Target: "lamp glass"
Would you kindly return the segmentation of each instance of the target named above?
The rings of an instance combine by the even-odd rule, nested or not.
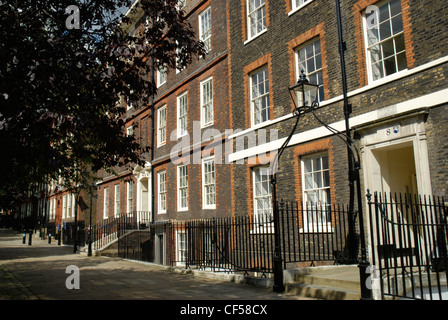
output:
[[[294,93],[293,94],[294,102],[297,108],[307,107],[311,107],[313,103],[317,98],[318,92],[318,86],[307,82],[301,82],[300,79],[297,84],[290,88]]]
[[[295,113],[300,114],[306,112],[314,107],[314,103],[317,99],[318,95],[318,89],[319,85],[310,83],[305,74],[304,70],[302,70],[298,80],[296,84],[289,88],[291,96],[295,105]]]

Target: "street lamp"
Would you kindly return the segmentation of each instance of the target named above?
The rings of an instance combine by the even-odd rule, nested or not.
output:
[[[310,83],[302,69],[302,71],[297,83],[289,88],[289,91],[294,104],[294,109],[293,114],[296,118],[295,124],[289,135],[284,142],[278,151],[271,167],[270,177],[272,189],[272,203],[273,211],[274,233],[274,254],[273,258],[274,276],[274,281],[273,292],[283,292],[285,289],[283,282],[283,269],[280,242],[280,231],[279,212],[277,202],[277,193],[276,189],[277,179],[277,169],[279,160],[284,150],[287,146],[293,135],[297,127],[301,115],[313,111],[317,104],[317,99],[318,85]]]
[[[351,189],[356,183],[360,232],[361,260],[358,265],[360,271],[361,289],[362,299],[371,299],[371,291],[366,285],[368,276],[369,264],[367,260],[362,207],[360,179],[359,170],[360,172],[360,156],[358,151],[349,134],[341,132],[333,128],[319,119],[314,112],[318,105],[317,96],[318,98],[318,85],[310,83],[306,78],[303,70],[297,83],[289,88],[290,94],[294,103],[294,113],[297,117],[296,127],[301,115],[310,111],[317,121],[334,134],[343,140],[347,147],[349,155],[349,175],[351,182]],[[355,236],[353,216],[354,211],[353,206],[354,202],[353,191],[351,190],[350,208],[349,213],[349,233],[348,240],[350,244],[350,258],[352,262],[356,260]],[[295,130],[295,126],[290,135],[280,150],[279,156],[290,139]],[[344,108],[346,117],[348,117],[347,110],[348,110],[346,94],[344,94],[345,99]],[[274,197],[276,202],[275,188],[273,188]],[[275,182],[275,176],[273,181]],[[274,215],[274,221],[276,220]]]
[[[289,91],[293,101],[295,107],[294,112],[295,115],[299,115],[303,114],[307,112],[313,111],[317,104],[318,91],[319,85],[310,83],[305,74],[303,69],[302,70],[297,83],[289,88]]]

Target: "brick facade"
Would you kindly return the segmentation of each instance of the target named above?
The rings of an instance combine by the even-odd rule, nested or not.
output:
[[[199,58],[181,71],[169,70],[165,82],[159,86],[153,105],[128,109],[125,118],[125,129],[132,127],[147,165],[116,169],[118,176],[101,171],[97,189],[96,221],[104,220],[104,204],[108,203],[108,217],[114,217],[115,186],[119,186],[119,214],[134,211],[152,211],[152,220],[161,224],[168,221],[237,216],[256,215],[254,171],[271,163],[277,151],[295,123],[291,113],[294,107],[288,90],[298,79],[298,51],[317,40],[320,44],[320,62],[324,97],[315,113],[320,120],[344,132],[343,94],[335,2],[320,0],[310,0],[295,9],[291,0],[265,0],[266,30],[251,38],[248,29],[248,0],[233,1],[215,0],[187,0],[184,9],[195,32],[199,34],[199,15],[210,8],[212,29],[211,49],[205,58]],[[345,57],[348,95],[352,110],[349,118],[354,142],[360,157],[362,191],[416,192],[447,197],[448,139],[448,3],[435,1],[400,0],[400,6],[407,68],[373,82],[367,60],[365,12],[369,6],[390,3],[383,0],[341,0],[341,15],[346,46]],[[327,202],[347,205],[349,200],[348,153],[346,144],[319,123],[313,115],[309,113],[302,116],[291,141],[281,158],[277,175],[278,200],[306,201],[305,161],[311,156],[328,159]],[[263,68],[267,68],[269,103],[268,119],[255,125],[253,119],[251,76]],[[204,208],[204,168],[201,160],[214,157],[215,206]],[[213,121],[211,125],[202,126],[201,85],[210,78],[212,82]],[[179,165],[186,165],[188,177],[187,210],[179,209]],[[186,135],[178,138],[178,98],[185,94],[187,104]],[[164,241],[165,249],[157,243],[154,249],[176,254],[176,240],[157,230],[158,241]],[[160,175],[165,172],[166,211],[160,209]],[[165,142],[160,144],[159,120],[162,107],[166,110]],[[53,195],[57,203],[55,223],[62,224],[62,191]],[[401,182],[391,168],[403,171],[410,183]],[[132,181],[132,208],[128,207],[128,183]],[[403,170],[409,163],[415,164],[408,172]],[[108,201],[103,198],[108,187]]]
[[[129,109],[126,116],[126,126],[135,125],[134,133],[142,146],[142,152],[146,152],[145,159],[153,165],[152,182],[153,193],[150,197],[154,200],[153,207],[147,208],[153,211],[154,220],[188,219],[230,215],[230,170],[224,163],[225,130],[229,128],[230,120],[228,70],[228,36],[227,31],[228,21],[226,11],[227,2],[220,0],[194,1],[187,1],[184,9],[189,22],[196,34],[199,34],[199,15],[209,8],[211,9],[211,49],[205,58],[198,58],[180,72],[168,70],[166,82],[160,85],[154,101],[155,113],[151,112],[151,105],[135,110]],[[210,154],[211,141],[217,142],[216,150],[211,149],[211,155],[215,154],[215,171],[216,209],[202,209],[202,171],[201,158]],[[117,177],[108,177],[99,186],[98,211],[103,212],[104,201],[102,197],[104,188],[109,187],[109,212],[113,212],[114,185],[120,183],[120,190],[126,191],[124,179],[132,180],[134,187],[134,210],[141,210],[138,204],[140,200],[138,177],[133,173],[134,168],[127,168]],[[201,82],[212,78],[213,110],[213,124],[205,127],[201,127]],[[188,211],[179,211],[177,207],[178,199],[178,179],[177,166],[183,163],[187,165],[188,175]],[[178,97],[186,93],[187,109],[187,135],[180,138],[177,136],[178,124]],[[166,170],[166,185],[167,207],[166,212],[159,213],[159,188],[158,173]],[[166,108],[166,142],[159,145],[158,118],[158,110],[162,107]],[[171,153],[179,147],[187,148],[175,155]],[[126,210],[124,204],[125,194],[120,199],[122,210]],[[151,161],[151,146],[154,157]],[[154,129],[152,125],[152,117],[154,117]],[[154,133],[154,139],[150,136]],[[150,145],[154,140],[154,146]]]
[[[421,98],[421,107],[429,107],[422,128],[423,136],[416,132],[408,134],[415,136],[414,147],[417,166],[423,166],[426,156],[429,160],[429,168],[415,170],[429,173],[418,181],[419,189],[428,191],[427,185],[434,195],[446,194],[447,183],[441,178],[446,174],[445,145],[446,137],[446,105],[443,91],[448,85],[446,80],[448,47],[446,41],[448,26],[445,21],[448,16],[447,5],[434,1],[423,4],[417,1],[405,0],[400,1],[407,69],[374,82],[368,80],[363,15],[368,5],[382,5],[388,1],[360,0],[341,3],[343,34],[347,49],[345,56],[349,101],[353,108],[350,120],[361,158],[362,190],[370,188],[365,161],[369,161],[365,152],[366,133],[375,125],[398,125],[399,118],[406,114],[418,119],[419,109],[418,104]],[[338,50],[338,35],[335,3],[315,0],[309,2],[300,9],[293,11],[291,1],[266,1],[267,31],[248,42],[247,36],[246,1],[230,2],[230,50],[232,123],[234,129],[242,129],[247,136],[258,133],[260,129],[278,130],[279,138],[285,137],[292,128],[293,122],[289,116],[293,107],[287,88],[297,81],[295,50],[315,39],[320,38],[323,81],[325,98],[316,113],[323,122],[337,125],[339,131],[344,131],[340,58]],[[280,162],[278,176],[278,197],[291,200],[302,200],[302,193],[300,159],[308,154],[326,149],[330,156],[331,201],[348,203],[347,149],[345,144],[338,138],[325,134],[324,130],[310,113],[301,119],[290,148],[285,151]],[[243,152],[235,152],[235,161],[245,159],[243,164],[233,165],[232,178],[234,182],[232,200],[234,214],[253,213],[253,182],[249,173],[254,164],[248,164],[248,157],[255,157],[260,153],[275,151],[274,147],[264,144],[256,150],[247,147]],[[269,87],[271,120],[260,126],[251,129],[248,72],[254,66],[258,67],[263,63],[269,67]],[[383,142],[399,146],[404,136],[395,139],[391,136],[377,142],[379,148]],[[321,148],[325,140],[327,147]]]
[[[179,73],[169,69],[166,82],[160,86],[154,102],[155,113],[150,106],[127,110],[126,127],[132,126],[145,157],[153,166],[154,220],[202,218],[246,214],[254,214],[252,169],[260,165],[260,152],[265,151],[272,156],[276,150],[270,149],[248,154],[242,158],[243,164],[226,164],[224,144],[231,141],[235,147],[236,138],[226,139],[226,129],[242,130],[259,138],[258,129],[266,129],[270,138],[269,130],[277,130],[279,138],[287,136],[293,123],[289,115],[294,106],[286,89],[297,81],[296,50],[316,39],[320,39],[323,89],[325,97],[317,113],[322,121],[332,124],[343,121],[341,76],[335,4],[314,0],[299,8],[294,10],[290,0],[265,2],[266,31],[252,39],[248,39],[247,14],[247,0],[229,2],[220,0],[186,1],[185,11],[194,30],[198,33],[199,15],[210,6],[212,21],[212,48],[205,59],[199,58]],[[363,16],[367,6],[388,3],[374,0],[353,0],[341,4],[344,39],[347,45],[346,66],[349,100],[353,108],[351,118],[361,117],[373,111],[388,108],[439,92],[447,87],[446,77],[448,65],[444,59],[447,55],[447,27],[448,5],[434,1],[422,3],[411,0],[400,0],[407,67],[407,71],[373,82],[368,80]],[[279,168],[279,197],[292,200],[302,200],[303,191],[301,165],[301,158],[324,150],[330,157],[331,202],[347,202],[348,196],[347,150],[345,144],[339,139],[324,133],[312,135],[319,125],[312,115],[308,114],[301,119],[296,134],[303,133],[283,155]],[[447,133],[446,103],[442,100],[439,106],[431,101],[425,121],[425,129],[431,188],[434,195],[444,195],[448,188],[444,177],[446,169],[445,144]],[[177,211],[178,183],[177,164],[169,154],[184,141],[177,138],[177,96],[187,93],[187,129],[190,140],[184,145],[190,149],[179,158],[188,162],[188,211]],[[137,210],[138,194],[138,182],[132,168],[121,168],[118,177],[102,173],[103,181],[98,185],[97,220],[103,219],[104,189],[109,188],[109,216],[114,214],[115,185],[120,185],[120,212],[127,212],[127,181],[133,181],[133,211]],[[250,97],[250,74],[265,65],[268,69],[269,81],[269,121],[252,129]],[[203,209],[202,165],[196,161],[210,153],[206,149],[211,140],[201,140],[212,128],[221,134],[215,138],[217,149],[211,152],[217,156],[215,165],[216,209]],[[198,129],[198,123],[201,119],[201,81],[213,79],[213,126]],[[363,137],[372,125],[393,119],[393,115],[353,124],[357,146],[363,156]],[[158,214],[158,172],[166,170],[167,209],[165,213]],[[162,107],[166,107],[166,143],[158,145],[158,111]],[[368,188],[366,177],[363,170],[363,188]],[[410,108],[407,113],[417,112],[418,108]],[[155,159],[150,159],[152,147]],[[344,126],[338,126],[339,131],[344,131]],[[422,108],[427,107],[422,99]]]

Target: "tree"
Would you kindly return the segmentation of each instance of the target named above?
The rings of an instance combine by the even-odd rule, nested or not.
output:
[[[92,172],[132,164],[140,164],[139,147],[133,136],[125,136],[123,116],[126,111],[125,105],[119,102],[125,98],[134,101],[134,106],[143,107],[149,105],[156,89],[151,71],[162,66],[168,68],[185,67],[196,56],[204,54],[204,46],[196,37],[182,10],[177,9],[178,0],[141,0],[136,2],[129,0],[102,0],[96,1],[80,0],[75,6],[72,0],[9,0],[0,2],[0,149],[0,207],[8,207],[16,200],[26,196],[32,186],[62,176],[65,181],[81,181],[92,178]],[[136,34],[129,32],[135,21],[139,19],[140,31]]]

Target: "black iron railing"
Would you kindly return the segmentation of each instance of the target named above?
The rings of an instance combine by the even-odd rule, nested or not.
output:
[[[341,264],[354,262],[349,259],[348,244],[347,240],[349,231],[348,220],[348,209],[342,205],[310,205],[300,202],[296,202],[284,203],[280,202],[279,207],[282,247],[283,257],[286,268],[286,263],[327,261],[333,261]],[[354,246],[358,248],[357,242]]]
[[[111,230],[104,234],[114,232],[118,240],[119,256],[127,258],[181,266],[188,268],[210,269],[214,271],[250,272],[273,273],[274,232],[272,215],[246,216],[178,221],[167,221],[151,224],[145,229],[127,217],[121,217],[107,226]],[[281,236],[281,251],[285,268],[290,264],[297,265],[298,262],[314,263],[323,261],[335,263],[348,263],[347,255],[348,211],[342,206],[335,205],[309,206],[295,202],[286,203],[280,202],[278,206]]]
[[[382,299],[387,298],[426,299],[448,299],[448,293],[447,280],[448,276],[447,245],[448,239],[447,218],[448,212],[443,199],[438,197],[383,194],[375,193],[374,195],[368,194],[369,205],[370,235],[372,247],[372,264],[375,269],[375,276],[378,280]]]
[[[118,236],[118,256],[122,258],[144,261],[153,261],[153,246],[154,234],[149,226],[150,216],[150,212],[143,212],[135,212],[130,215],[122,216],[117,220]]]
[[[122,214],[116,217],[110,217],[99,222],[92,226],[91,234],[92,242],[92,248],[95,250],[99,250],[104,247],[117,240],[121,234],[122,235],[128,231],[146,227],[150,224],[150,212],[146,211],[134,211],[126,214]]]

